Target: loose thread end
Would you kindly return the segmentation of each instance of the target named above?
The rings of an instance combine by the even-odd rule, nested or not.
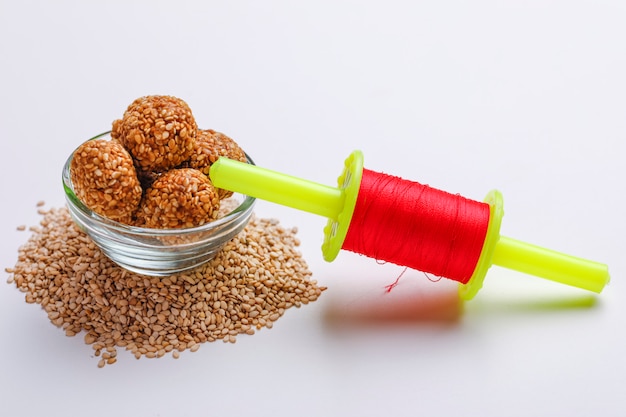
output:
[[[408,267],[405,267],[401,273],[398,276],[393,283],[389,284],[385,286],[385,291],[386,293],[390,293],[399,283],[399,282],[402,277],[406,272],[408,269]]]

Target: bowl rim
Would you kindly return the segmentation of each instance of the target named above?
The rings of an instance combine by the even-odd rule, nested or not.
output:
[[[165,229],[150,228],[125,224],[105,217],[95,212],[86,206],[75,194],[70,175],[70,165],[73,157],[76,151],[83,143],[74,149],[64,163],[62,173],[62,182],[66,197],[71,204],[80,210],[86,216],[116,231],[128,234],[155,235],[169,236],[176,235],[200,233],[210,231],[230,222],[236,218],[252,209],[257,198],[242,194],[244,199],[237,207],[225,215],[217,219],[199,226],[181,228]],[[111,131],[106,131],[86,140],[85,142],[102,138],[110,135]],[[254,165],[254,162],[248,154],[244,152],[248,162]]]

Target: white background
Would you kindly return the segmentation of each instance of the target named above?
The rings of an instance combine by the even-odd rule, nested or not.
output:
[[[626,70],[626,3],[622,1],[326,1],[304,2],[121,1],[93,2],[0,0],[0,172],[2,196],[0,267],[12,266],[29,233],[15,231],[19,224],[37,224],[36,203],[44,199],[50,208],[64,205],[60,173],[65,158],[82,141],[107,129],[136,96],[169,93],[187,100],[201,126],[222,131],[237,140],[259,165],[333,186],[351,150],[363,150],[367,168],[412,179],[478,200],[494,187],[506,196],[502,234],[609,264],[613,281],[600,296],[495,267],[488,274],[484,290],[463,308],[452,301],[457,286],[450,281],[431,282],[420,272],[408,271],[389,295],[383,291],[403,270],[343,251],[334,263],[324,262],[320,251],[324,218],[267,203],[258,203],[256,213],[300,228],[301,250],[317,280],[329,289],[313,304],[289,311],[271,329],[240,338],[236,344],[207,343],[196,353],[185,352],[180,359],[137,360],[122,350],[116,365],[98,369],[90,346],[52,326],[38,305],[28,305],[13,285],[0,285],[0,416],[195,416],[199,415],[402,416],[622,416],[626,414],[625,200]],[[378,315],[379,320],[354,323],[346,315]],[[331,310],[339,313],[333,322],[326,318]]]

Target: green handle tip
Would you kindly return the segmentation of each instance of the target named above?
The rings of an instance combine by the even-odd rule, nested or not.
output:
[[[481,255],[473,275],[468,283],[460,286],[460,296],[467,300],[473,298],[481,288],[487,271],[492,265],[496,265],[563,284],[598,293],[608,284],[610,278],[607,265],[592,261],[568,255],[500,235],[500,225],[504,214],[502,194],[495,189],[486,196],[485,201],[490,207],[490,220],[486,237]]]
[[[493,264],[532,275],[593,292],[600,293],[610,279],[607,265],[592,261],[572,256],[502,236],[499,240],[495,248],[492,260]]]

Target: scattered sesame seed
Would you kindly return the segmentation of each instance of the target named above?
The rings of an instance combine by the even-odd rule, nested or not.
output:
[[[253,217],[243,231],[224,246],[213,260],[193,270],[165,277],[149,277],[126,271],[109,260],[86,235],[75,226],[66,208],[52,208],[46,212],[26,243],[19,248],[15,267],[5,269],[10,275],[8,281],[24,293],[26,302],[41,304],[52,324],[63,329],[67,337],[82,334],[85,343],[92,346],[100,368],[116,363],[118,349],[123,348],[136,357],[159,358],[171,352],[174,359],[184,350],[197,351],[203,343],[220,340],[234,344],[238,334],[253,335],[258,329],[271,327],[289,308],[315,301],[326,288],[318,286],[297,248],[298,241],[292,229],[283,228],[277,220]]]

